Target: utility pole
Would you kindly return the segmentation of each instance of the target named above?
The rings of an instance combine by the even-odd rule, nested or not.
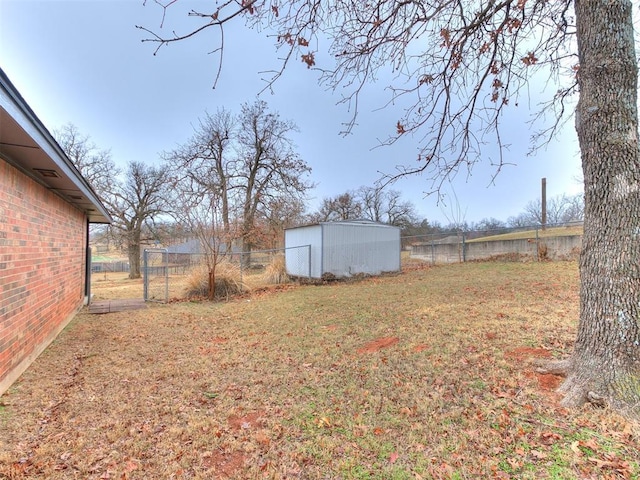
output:
[[[541,185],[542,192],[541,193],[541,222],[543,231],[546,229],[547,217],[546,191],[546,178],[542,178]]]

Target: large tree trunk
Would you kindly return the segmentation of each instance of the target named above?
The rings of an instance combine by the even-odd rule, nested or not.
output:
[[[136,279],[141,277],[140,260],[140,244],[139,243],[135,244],[129,244],[127,248],[130,268],[129,277],[131,279]]]
[[[567,365],[568,377],[560,388],[566,405],[577,405],[586,401],[607,402],[617,408],[639,408],[640,401],[640,171],[638,135],[637,88],[637,66],[632,18],[632,2],[627,0],[575,0],[580,69],[579,74],[580,97],[576,113],[576,127],[580,145],[584,177],[585,197],[584,235],[580,263],[580,319],[574,352]]]

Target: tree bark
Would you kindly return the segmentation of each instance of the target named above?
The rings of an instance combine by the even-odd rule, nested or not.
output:
[[[130,269],[129,274],[129,279],[136,279],[141,277],[140,268],[140,243],[133,243],[128,245],[127,249]]]
[[[208,297],[211,301],[215,300],[215,293],[216,289],[215,280],[215,264],[209,269],[208,276]]]
[[[638,147],[637,69],[632,18],[632,2],[627,0],[575,0],[578,45],[580,97],[576,112],[576,128],[579,139],[584,177],[585,199],[584,233],[580,263],[580,317],[576,342],[565,381],[559,390],[565,395],[563,403],[571,407],[589,401],[596,403],[603,400],[619,409],[639,409],[640,399],[640,159]]]

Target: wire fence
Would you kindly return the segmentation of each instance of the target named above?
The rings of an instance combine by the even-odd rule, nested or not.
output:
[[[166,303],[169,298],[169,282],[168,253],[167,249],[155,248],[153,249],[145,249],[143,252],[142,273],[143,277],[143,297],[145,301],[162,302]]]
[[[539,225],[522,227],[485,230],[450,232],[441,232],[432,234],[403,237],[403,249],[410,251],[411,258],[427,261],[433,264],[499,259],[508,260],[547,260],[576,258],[580,251],[583,225],[581,221],[543,226]]]
[[[301,278],[308,278],[310,274],[310,245],[306,246],[246,252],[236,252],[218,255],[216,261],[216,272],[223,272],[228,276],[232,271],[237,283],[253,288],[296,281]],[[148,249],[144,251],[143,268],[144,298],[149,301],[167,301],[174,298],[186,298],[193,286],[207,280],[208,270],[214,260],[201,253],[172,253],[170,249]]]
[[[115,261],[92,261],[91,265],[91,269],[92,273],[113,273],[130,272],[130,266],[128,261],[117,260]]]

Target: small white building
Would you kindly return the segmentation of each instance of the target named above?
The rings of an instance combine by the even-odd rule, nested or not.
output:
[[[360,274],[376,275],[385,272],[397,272],[401,269],[400,259],[401,251],[400,228],[366,220],[349,220],[336,222],[324,222],[285,230],[286,264],[288,275],[311,278],[320,278],[327,273],[339,278]]]

